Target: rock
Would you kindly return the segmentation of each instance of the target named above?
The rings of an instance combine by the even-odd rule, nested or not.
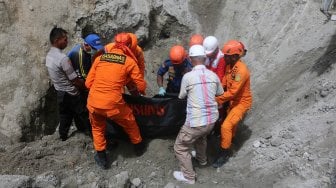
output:
[[[118,166],[118,161],[116,159],[112,164],[112,166]]]
[[[30,5],[29,8],[30,11],[34,11],[34,9],[32,5]]]
[[[295,137],[290,133],[284,133],[286,134],[282,135],[282,138],[287,139],[292,139]]]
[[[308,159],[310,155],[308,154],[310,153],[304,152],[302,157],[305,159]]]
[[[327,90],[321,90],[320,92],[320,96],[323,98],[327,96],[329,93],[329,91]]]
[[[90,186],[90,188],[99,188],[100,187],[98,182],[92,182]]]
[[[278,157],[276,154],[272,153],[269,154],[269,158],[272,162],[272,160],[276,160]]]
[[[257,148],[260,147],[261,143],[259,140],[257,140],[253,142],[253,147]]]
[[[129,182],[129,175],[128,171],[122,171],[122,172],[116,175],[115,176],[112,180],[110,179],[109,183],[113,185],[112,187],[125,187]]]
[[[271,142],[271,146],[276,147],[280,146],[282,143],[280,139],[273,139]]]
[[[57,177],[53,171],[49,171],[37,176],[35,179],[34,187],[57,187],[60,183],[60,181],[58,177]]]
[[[152,172],[149,176],[149,178],[152,178],[156,176],[156,172]]]
[[[309,161],[313,161],[317,159],[317,156],[315,155],[309,155],[308,158]]]
[[[330,177],[322,176],[321,178],[322,182],[329,184],[331,183],[331,181]]]
[[[269,132],[265,133],[261,136],[263,137],[261,138],[268,139],[272,138],[272,134]]]
[[[288,129],[288,131],[292,132],[296,132],[297,130],[298,129],[294,126],[290,126]]]
[[[48,145],[47,141],[43,141],[41,144],[41,147],[46,147]]]
[[[22,175],[0,175],[0,187],[32,187],[32,181],[31,177]]]
[[[141,182],[140,178],[134,178],[131,182],[134,186],[139,187],[141,183]]]
[[[89,182],[93,182],[95,180],[96,176],[97,175],[93,172],[90,172],[87,176],[87,181]]]
[[[176,187],[174,183],[170,182],[163,187],[165,188],[175,188]]]

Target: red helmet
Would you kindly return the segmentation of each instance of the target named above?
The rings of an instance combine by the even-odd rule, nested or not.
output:
[[[184,60],[186,56],[186,53],[184,47],[179,45],[175,45],[177,46],[173,46],[170,50],[169,56],[172,63],[175,64],[181,64]]]
[[[194,45],[198,45],[197,44],[201,45],[203,44],[203,40],[204,40],[203,36],[199,34],[195,34],[191,36],[189,44],[190,47]]]
[[[231,40],[227,42],[223,45],[222,51],[224,54],[225,55],[234,55],[236,54],[240,56],[244,53],[244,51],[242,43],[236,40]]]
[[[120,33],[118,34],[114,37],[114,39],[116,44],[122,44],[126,46],[127,46],[131,45],[132,41],[130,36],[126,33]]]

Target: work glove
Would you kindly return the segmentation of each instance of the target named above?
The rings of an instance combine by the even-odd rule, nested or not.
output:
[[[161,88],[160,86],[158,95],[163,96],[166,94],[166,90],[162,87]]]

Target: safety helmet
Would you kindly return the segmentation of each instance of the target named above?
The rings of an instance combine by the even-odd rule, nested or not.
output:
[[[204,40],[203,36],[199,34],[195,34],[191,36],[189,43],[189,47],[193,46],[194,45],[198,45],[196,44],[201,45],[203,44],[203,40]]]
[[[205,50],[206,55],[207,54],[210,54],[214,52],[218,47],[218,41],[216,37],[212,36],[209,36],[205,38],[203,42],[203,46]]]
[[[120,33],[118,34],[114,37],[114,39],[116,44],[122,44],[128,46],[130,46],[132,41],[130,35],[129,35],[126,33]]]
[[[137,36],[133,33],[128,33],[131,38],[131,47],[130,47],[132,51],[135,51],[137,47],[138,43]]]
[[[241,42],[240,42],[236,40],[231,40],[227,42],[223,45],[222,51],[224,54],[225,55],[234,55],[236,54],[240,56],[243,54],[244,50]]]
[[[181,64],[185,58],[186,56],[185,50],[183,46],[177,45],[175,46],[173,46],[170,50],[169,56],[172,63],[175,64]]]
[[[84,38],[84,42],[89,45],[89,46],[95,48],[93,49],[99,50],[103,49],[103,47],[101,43],[100,37],[96,34],[90,34],[88,35]]]
[[[204,56],[204,57],[206,56],[204,48],[202,45],[193,45],[189,50],[189,56],[191,57],[200,56]]]

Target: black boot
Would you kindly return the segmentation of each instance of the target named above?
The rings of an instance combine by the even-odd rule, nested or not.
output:
[[[107,169],[108,168],[107,161],[107,156],[105,150],[101,151],[97,151],[97,152],[94,157],[95,161],[96,161],[97,165],[103,169]]]
[[[218,168],[222,166],[227,162],[230,157],[232,152],[231,151],[230,149],[221,149],[221,150],[217,158],[212,165],[214,168]]]
[[[144,141],[141,142],[137,144],[134,144],[134,150],[136,155],[139,156],[143,155],[146,150],[146,146]]]

